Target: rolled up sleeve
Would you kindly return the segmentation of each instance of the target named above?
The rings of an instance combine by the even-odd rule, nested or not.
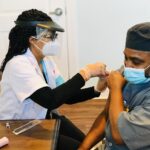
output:
[[[122,112],[119,117],[118,122],[118,126],[120,134],[124,142],[127,146],[129,149],[134,150],[149,150],[150,148],[150,104],[146,104],[148,105],[136,106],[132,111],[128,112]]]

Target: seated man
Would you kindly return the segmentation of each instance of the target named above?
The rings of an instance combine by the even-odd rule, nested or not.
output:
[[[98,117],[84,140],[81,144],[78,150],[89,150],[97,142],[101,140],[105,137],[106,139],[106,146],[105,150],[150,150],[150,80],[149,76],[150,60],[150,22],[138,24],[130,28],[127,33],[126,44],[124,52],[125,59],[124,62],[125,67],[124,70],[123,75],[117,71],[112,71],[107,78],[107,84],[110,91],[106,106],[104,110]]]

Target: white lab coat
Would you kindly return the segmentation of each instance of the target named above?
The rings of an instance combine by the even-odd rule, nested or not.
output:
[[[44,119],[46,115],[47,111],[47,109],[39,105],[30,99],[28,97],[32,94],[37,90],[43,87],[47,87],[48,86],[55,89],[56,85],[55,80],[60,74],[53,60],[51,60],[45,57],[44,60],[45,65],[47,70],[48,84],[46,83],[42,73],[36,60],[29,48],[26,53],[22,55],[14,56],[7,64],[3,73],[2,79],[0,83],[1,88],[0,95],[0,120],[19,119]]]

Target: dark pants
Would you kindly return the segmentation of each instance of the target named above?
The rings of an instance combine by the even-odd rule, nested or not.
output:
[[[85,136],[83,132],[79,129],[68,119],[64,116],[60,116],[56,114],[55,115],[54,113],[53,118],[58,119],[60,119],[61,120],[59,134],[57,148],[57,150],[77,150],[77,149],[79,145],[83,140]]]

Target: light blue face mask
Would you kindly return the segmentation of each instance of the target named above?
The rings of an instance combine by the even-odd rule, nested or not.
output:
[[[125,79],[129,82],[133,84],[140,84],[145,83],[150,81],[150,78],[145,77],[145,69],[138,69],[126,67],[124,69],[123,75],[124,74]]]

